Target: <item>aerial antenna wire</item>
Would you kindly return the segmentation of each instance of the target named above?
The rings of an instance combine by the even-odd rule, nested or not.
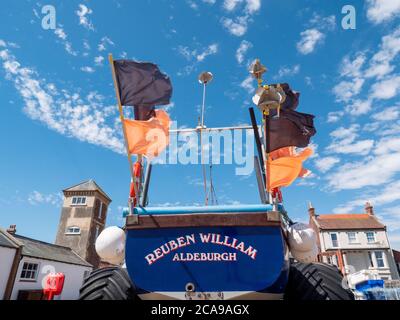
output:
[[[206,86],[213,78],[213,76],[211,72],[203,72],[199,75],[198,79],[199,83],[203,84],[203,95],[202,99],[201,118],[200,122],[197,128],[199,133],[200,143],[200,150],[201,156],[202,170],[204,187],[205,197],[205,204],[207,207],[208,203],[207,180],[206,169],[204,159],[202,137],[202,130],[206,128],[204,123],[205,107],[206,90]]]

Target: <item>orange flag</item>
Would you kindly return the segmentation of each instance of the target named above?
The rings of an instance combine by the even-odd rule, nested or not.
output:
[[[169,143],[169,133],[170,119],[167,113],[163,110],[155,110],[156,116],[146,121],[123,119],[126,132],[129,152],[132,154],[140,154],[145,155],[151,158],[156,157],[164,150]]]
[[[294,147],[284,147],[286,148],[281,148],[270,153],[269,158],[267,172],[268,173],[267,186],[268,191],[272,190],[273,188],[285,186],[289,186],[299,176],[305,176],[309,174],[309,171],[303,168],[302,165],[303,161],[304,161],[313,154],[312,148],[305,148],[301,153],[297,154],[295,152]]]

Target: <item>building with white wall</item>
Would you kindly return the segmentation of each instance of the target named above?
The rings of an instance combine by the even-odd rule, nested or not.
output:
[[[62,272],[65,276],[64,286],[61,295],[55,297],[55,299],[68,300],[76,300],[79,296],[79,290],[86,275],[91,272],[92,266],[71,249],[67,247],[56,245],[25,237],[15,234],[15,226],[11,226],[9,230],[6,231],[0,228],[0,297],[3,299],[43,299],[43,283],[45,278],[48,273],[55,273]]]
[[[375,216],[371,205],[367,203],[365,208],[366,212],[362,214],[316,214],[314,208],[310,205],[309,212],[310,220],[310,224],[318,234],[319,261],[337,265],[344,275],[348,277],[350,286],[353,286],[352,280],[363,279],[381,279],[387,281],[398,280],[399,276],[386,231],[386,226],[381,223]]]

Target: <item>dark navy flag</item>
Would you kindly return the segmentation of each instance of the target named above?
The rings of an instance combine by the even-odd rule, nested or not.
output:
[[[316,130],[313,123],[314,115],[302,113],[292,110],[281,109],[279,118],[275,117],[271,117],[270,122],[270,137],[269,150],[266,152],[270,152],[284,147],[293,146],[304,148],[308,145],[312,136],[316,134]]]
[[[135,106],[135,117],[146,118],[154,113],[154,106],[159,105],[164,105],[169,104],[172,93],[172,86],[169,77],[160,71],[157,65],[150,63],[143,63],[130,60],[115,60],[114,64],[121,102],[122,105]],[[146,119],[136,119],[139,120],[148,120]]]

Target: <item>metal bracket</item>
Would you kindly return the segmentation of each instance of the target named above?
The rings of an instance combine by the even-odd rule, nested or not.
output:
[[[135,199],[131,198],[129,200],[129,215],[127,217],[127,222],[130,222],[127,224],[139,224],[138,217],[139,215],[134,213],[134,200]]]

